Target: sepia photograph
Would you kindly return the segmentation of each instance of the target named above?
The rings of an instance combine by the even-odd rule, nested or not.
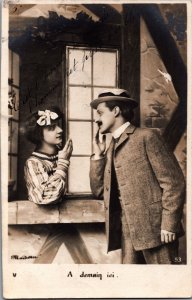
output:
[[[191,229],[191,206],[188,187],[191,179],[187,171],[191,139],[189,135],[189,57],[191,6],[189,1],[170,2],[158,2],[116,1],[110,2],[30,1],[15,0],[2,2],[2,8],[1,125],[1,182],[2,188],[4,297],[9,298],[49,298],[112,297],[180,297],[191,296]],[[134,282],[140,273],[138,284],[142,281],[144,291],[138,291]],[[168,290],[161,289],[167,280]],[[51,290],[51,283],[57,282],[55,288]],[[62,279],[67,280],[62,291]],[[85,285],[88,292],[80,292]],[[147,281],[148,271],[152,280]],[[156,281],[161,282],[156,290]],[[126,281],[130,276],[129,288]],[[178,281],[182,287],[177,290]],[[97,292],[91,291],[93,285]],[[33,283],[29,289],[29,280]],[[183,276],[189,277],[184,281]]]

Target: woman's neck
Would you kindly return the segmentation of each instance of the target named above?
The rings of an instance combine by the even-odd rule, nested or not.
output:
[[[52,155],[57,154],[58,150],[56,146],[57,145],[52,145],[44,143],[42,145],[37,148],[37,151],[50,155]]]

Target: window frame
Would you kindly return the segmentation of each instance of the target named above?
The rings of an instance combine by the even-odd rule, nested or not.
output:
[[[69,137],[69,121],[74,121],[81,122],[83,121],[91,123],[91,140],[93,140],[94,124],[94,120],[93,122],[94,116],[93,109],[91,109],[91,120],[85,119],[87,120],[81,119],[69,118],[69,106],[68,102],[69,98],[69,87],[91,87],[91,100],[94,96],[94,88],[99,88],[103,89],[112,88],[119,88],[120,72],[120,49],[117,47],[105,47],[101,48],[95,47],[91,47],[86,45],[82,46],[76,46],[68,44],[65,50],[65,58],[63,66],[63,78],[64,82],[63,87],[64,90],[63,95],[63,106],[65,118],[64,125],[65,126],[64,131],[67,138]],[[116,53],[116,74],[115,82],[116,86],[112,87],[112,86],[97,85],[93,85],[93,55],[90,56],[91,62],[91,84],[84,84],[86,85],[78,84],[69,84],[69,77],[68,73],[69,67],[69,53],[70,49],[76,50],[80,50],[96,52],[105,52]],[[67,198],[92,198],[93,194],[90,192],[69,192],[69,181],[67,176],[67,192],[66,194]],[[90,157],[90,155],[72,155],[72,157]],[[91,143],[91,152],[93,152],[93,146]]]
[[[16,91],[15,97],[19,96],[18,97],[18,99],[15,98],[13,106],[13,108],[8,108],[8,162],[9,180],[10,184],[13,180],[14,183],[12,188],[12,192],[8,195],[9,200],[13,199],[11,193],[14,193],[14,196],[17,192],[18,186],[18,172],[19,140],[19,108],[20,86],[20,58],[18,54],[9,48],[8,50],[9,56],[9,65],[8,82],[8,86],[9,92],[13,93]],[[14,81],[14,65],[16,57],[17,55],[18,57],[18,69],[15,69],[18,74],[18,81],[16,84]],[[17,136],[17,145],[13,146],[13,141],[12,137],[13,131],[13,123],[15,124],[17,128],[16,132]],[[14,162],[13,164],[13,159],[16,159],[16,165],[15,163],[16,168],[15,170],[16,176],[17,177],[13,178],[14,172],[13,168]],[[15,146],[17,148],[16,152],[12,150]],[[16,115],[18,116],[14,116],[13,111],[18,114]]]

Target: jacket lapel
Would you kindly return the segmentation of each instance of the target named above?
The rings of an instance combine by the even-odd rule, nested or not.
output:
[[[117,150],[118,147],[125,141],[129,139],[129,135],[133,133],[135,131],[136,127],[134,125],[130,124],[122,134],[120,137],[119,141],[117,142],[115,146],[115,150]]]

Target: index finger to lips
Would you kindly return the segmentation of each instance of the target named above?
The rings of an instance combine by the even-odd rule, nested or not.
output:
[[[106,134],[102,135],[102,142],[105,143],[106,141],[106,135],[104,135]]]
[[[67,148],[69,143],[69,140],[67,140],[67,142],[65,144],[65,148]]]
[[[97,130],[97,132],[95,136],[95,139],[98,143],[99,139],[99,130]]]

